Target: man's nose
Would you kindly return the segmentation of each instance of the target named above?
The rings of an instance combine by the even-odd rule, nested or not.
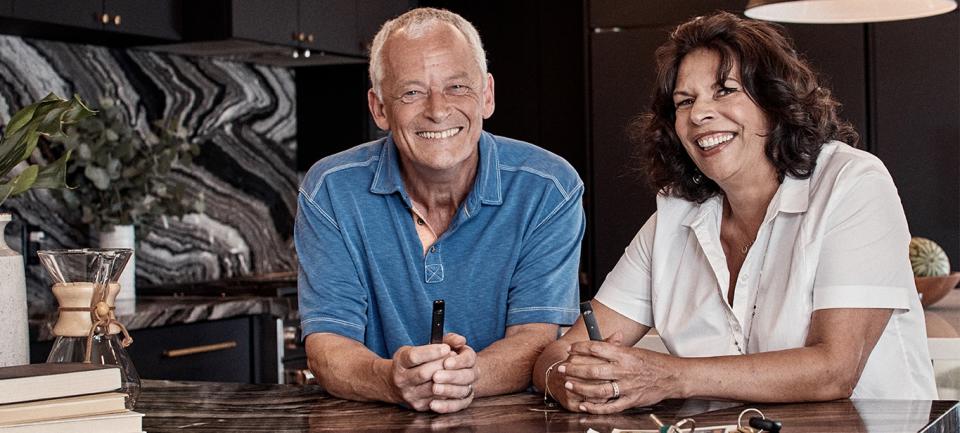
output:
[[[426,99],[425,114],[428,118],[435,122],[441,122],[449,116],[451,112],[451,107],[442,91],[431,91]]]

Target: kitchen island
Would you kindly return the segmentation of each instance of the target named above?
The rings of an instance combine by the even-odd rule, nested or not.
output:
[[[550,412],[534,411],[544,408],[542,394],[522,393],[477,399],[467,410],[452,414],[420,413],[393,405],[347,401],[328,396],[316,385],[258,385],[205,382],[144,381],[136,410],[145,414],[142,428],[148,432],[425,432],[435,431],[523,433],[527,432],[582,433],[591,428],[602,433],[615,429],[655,429],[649,414],[653,413],[666,423],[687,417],[693,417],[699,426],[735,424],[738,414],[747,407],[759,408],[768,417],[783,422],[784,432],[954,432],[960,430],[960,408],[957,401],[843,400],[819,403],[775,404],[748,404],[694,400],[672,400],[647,408],[636,408],[621,414],[600,416],[576,414],[564,411]]]

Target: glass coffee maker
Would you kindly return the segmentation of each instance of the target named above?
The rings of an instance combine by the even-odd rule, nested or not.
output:
[[[132,249],[90,249],[46,250],[38,252],[41,262],[53,281],[52,290],[59,304],[59,317],[53,329],[56,338],[47,359],[47,363],[68,363],[79,362],[109,365],[115,365],[120,368],[122,384],[121,391],[127,394],[126,407],[132,410],[140,393],[140,379],[125,348],[133,342],[123,325],[117,321],[114,311],[115,300],[121,286],[116,282],[133,253]]]

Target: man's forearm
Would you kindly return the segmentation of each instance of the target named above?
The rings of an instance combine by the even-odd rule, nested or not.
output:
[[[360,401],[382,401],[399,404],[400,400],[390,385],[391,360],[381,358],[359,343],[344,337],[332,335],[326,335],[308,342],[308,365],[322,387],[333,396]]]
[[[531,382],[531,372],[538,357],[545,347],[556,339],[558,325],[537,323],[533,324],[517,325],[508,328],[505,338],[492,344],[478,354],[477,365],[479,377],[476,389],[478,396],[498,395],[520,391],[528,387]]]

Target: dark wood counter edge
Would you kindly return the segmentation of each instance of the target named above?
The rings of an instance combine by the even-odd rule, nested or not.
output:
[[[507,425],[515,432],[584,432],[588,427],[607,433],[613,428],[653,428],[647,414],[655,413],[667,422],[692,415],[702,425],[721,425],[733,423],[742,409],[755,406],[772,418],[781,420],[794,432],[819,432],[828,427],[832,431],[867,431],[869,426],[893,426],[880,431],[954,431],[960,418],[957,401],[841,400],[829,402],[784,404],[743,404],[732,402],[720,402],[722,409],[696,409],[701,401],[666,401],[652,407],[632,409],[620,414],[600,416],[578,414],[565,411],[547,414],[529,411],[542,406],[542,395],[523,393],[478,399],[469,409],[450,415],[420,413],[387,404],[354,402],[332,398],[316,386],[231,384],[225,383],[160,381],[146,380],[137,410],[145,413],[144,430],[151,431],[204,431],[234,430],[239,431],[428,431],[450,427],[473,432],[499,431]]]

